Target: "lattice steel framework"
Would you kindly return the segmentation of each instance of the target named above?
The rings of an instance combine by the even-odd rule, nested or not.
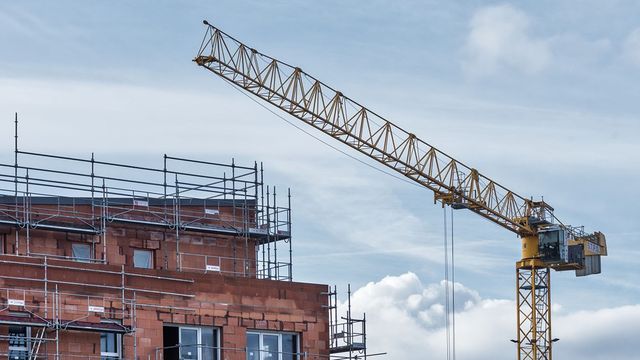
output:
[[[259,52],[251,48],[206,22],[207,30],[195,62],[225,79],[338,140],[432,190],[435,194],[435,199],[458,208],[466,208],[518,234],[534,234],[535,230],[529,223],[530,217],[539,221],[553,221],[552,208],[542,201],[533,201],[517,194],[432,146],[311,76],[298,67],[294,67]]]
[[[434,192],[434,200],[457,209],[468,209],[515,233],[523,239],[523,258],[516,266],[530,285],[525,285],[518,277],[519,335],[523,339],[518,344],[519,359],[550,359],[550,312],[549,265],[557,270],[576,270],[582,268],[583,264],[544,263],[540,258],[537,236],[539,228],[558,223],[569,235],[570,240],[598,250],[595,254],[606,255],[606,244],[602,233],[586,234],[582,228],[562,224],[553,214],[554,209],[543,201],[534,201],[519,195],[425,142],[303,71],[301,68],[292,66],[262,53],[244,44],[205,21],[206,32],[194,62],[249,93],[254,95]],[[535,289],[538,280],[543,281],[539,287]],[[533,275],[527,277],[527,270]],[[541,339],[537,334],[545,334]]]
[[[551,324],[550,275],[549,268],[534,268],[530,269],[517,269],[517,302],[518,306],[517,315],[517,319],[519,327],[518,334],[518,360],[551,360],[552,350]]]

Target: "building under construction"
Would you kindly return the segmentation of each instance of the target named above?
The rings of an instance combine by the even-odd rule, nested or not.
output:
[[[292,282],[291,193],[277,194],[275,188],[264,185],[262,165],[241,166],[165,156],[158,168],[98,161],[93,156],[85,159],[19,151],[16,144],[15,163],[0,165],[0,353],[8,359],[155,359],[228,360],[353,359],[366,357],[364,319],[352,319],[350,306],[345,316],[338,316],[337,292],[324,285]]]

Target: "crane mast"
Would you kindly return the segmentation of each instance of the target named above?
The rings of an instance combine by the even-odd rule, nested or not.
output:
[[[550,289],[550,268],[557,270],[575,270],[578,276],[600,273],[600,256],[607,255],[605,236],[598,231],[588,235],[582,228],[565,225],[555,217],[553,208],[544,201],[536,201],[519,195],[479,172],[434,147],[305,72],[301,68],[292,66],[259,52],[204,21],[206,32],[194,62],[247,92],[258,97],[309,125],[434,192],[434,201],[458,209],[467,209],[517,234],[522,240],[522,259],[516,263],[518,333],[516,342],[518,346],[518,360],[551,359],[551,348],[554,340],[551,336]]]

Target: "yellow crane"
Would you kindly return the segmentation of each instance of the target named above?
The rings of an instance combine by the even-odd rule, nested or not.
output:
[[[301,68],[292,66],[259,52],[204,21],[206,32],[198,53],[194,60],[196,64],[210,71],[247,92],[252,94],[339,141],[433,191],[434,201],[458,209],[467,209],[513,232],[521,239],[522,257],[516,264],[517,286],[517,330],[517,360],[551,360],[553,340],[551,333],[550,284],[550,269],[561,271],[575,270],[577,277],[600,273],[601,269],[600,257],[607,255],[605,236],[600,232],[586,233],[583,228],[564,224],[555,217],[554,210],[548,203],[521,196],[427,143],[305,72]]]

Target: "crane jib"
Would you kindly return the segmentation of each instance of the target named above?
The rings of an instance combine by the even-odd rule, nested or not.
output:
[[[557,223],[575,238],[588,236],[580,229],[564,225],[555,218],[552,207],[543,201],[533,201],[517,194],[425,142],[303,71],[301,68],[292,66],[260,52],[244,44],[207,22],[207,30],[194,62],[233,84],[273,105],[434,192],[434,199],[457,209],[468,209],[521,236],[529,236],[537,234],[539,228]]]

